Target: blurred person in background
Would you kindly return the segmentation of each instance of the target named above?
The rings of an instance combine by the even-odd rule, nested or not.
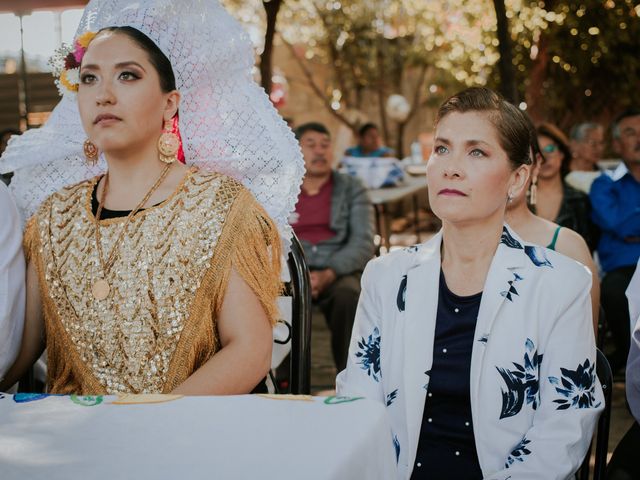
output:
[[[569,167],[570,171],[565,176],[565,182],[572,187],[585,193],[588,194],[592,183],[599,175],[600,169],[598,163],[602,158],[605,147],[605,139],[604,128],[600,124],[592,122],[584,122],[573,126],[570,133],[570,145],[572,153],[572,159]]]
[[[573,126],[570,133],[570,146],[573,154],[569,166],[570,171],[598,171],[599,169],[597,162],[601,161],[605,147],[605,142],[604,129],[601,124],[590,122],[585,122]]]
[[[345,156],[356,157],[393,157],[394,153],[392,149],[383,145],[383,141],[378,128],[374,123],[366,123],[358,130],[358,143],[356,146],[348,148],[345,152]]]
[[[373,233],[373,211],[366,190],[359,179],[333,169],[331,136],[328,129],[322,123],[310,122],[299,126],[295,131],[303,153],[306,171],[294,214],[291,219],[291,224],[302,245],[310,272],[312,299],[321,309],[331,332],[331,344],[334,361],[338,372],[345,368],[353,323],[360,290],[360,279],[362,271],[374,252]]]
[[[541,153],[535,128],[529,118],[529,125],[531,132],[531,146],[533,163],[530,177],[525,188],[521,194],[514,197],[512,201],[507,205],[506,221],[525,241],[557,251],[575,260],[588,267],[592,274],[592,283],[591,294],[594,332],[597,336],[597,330],[600,302],[600,283],[598,275],[598,271],[588,246],[582,236],[570,229],[536,215],[534,212],[538,196],[535,184],[541,167],[545,160]]]
[[[590,218],[591,208],[588,195],[573,188],[564,181],[564,177],[568,172],[572,157],[567,139],[560,129],[551,123],[542,123],[536,129],[541,152],[544,158],[537,176],[533,178],[533,183],[537,188],[537,201],[535,207],[535,212],[538,216],[574,231],[581,235],[587,243],[591,252],[596,248],[598,233]]]
[[[640,256],[640,108],[630,108],[621,113],[612,123],[612,147],[623,161],[614,171],[605,171],[593,182],[590,195],[593,211],[593,220],[601,230],[602,234],[597,250],[600,263],[604,274],[601,285],[601,300],[606,316],[606,326],[612,330],[616,351],[608,357],[614,373],[623,368],[627,360],[630,338],[630,322],[627,298],[625,294]]]

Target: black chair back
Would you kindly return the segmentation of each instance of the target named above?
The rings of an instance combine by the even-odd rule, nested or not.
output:
[[[311,324],[312,304],[309,272],[301,244],[294,233],[291,240],[291,247],[287,262],[291,280],[285,286],[285,295],[292,297],[292,328],[290,374],[290,390],[292,394],[310,394],[311,344]]]
[[[596,435],[593,480],[604,480],[607,462],[608,445],[611,415],[611,409],[613,382],[613,375],[608,360],[601,350],[597,349],[596,372],[602,386],[604,397],[605,407],[598,421]],[[591,451],[593,442],[589,449],[581,467],[577,474],[577,480],[589,480]]]
[[[600,305],[597,329],[597,334],[596,345],[599,350],[604,351],[604,344],[606,333],[606,315],[604,309],[602,305]]]

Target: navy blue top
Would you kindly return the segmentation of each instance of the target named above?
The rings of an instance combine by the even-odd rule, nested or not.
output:
[[[100,220],[119,218],[128,216],[131,212],[131,210],[110,210],[103,207],[102,212],[101,210]],[[92,206],[92,212],[95,216],[99,207],[99,203],[97,197],[97,191],[98,183],[97,181],[92,192],[91,204]],[[141,208],[138,213],[143,211],[146,209]],[[160,205],[161,202],[153,206]]]
[[[612,173],[605,172],[593,182],[590,192],[593,221],[600,227],[602,234],[597,248],[600,262],[604,271],[609,272],[621,267],[636,265],[640,254],[640,183],[621,165],[617,170]]]
[[[475,446],[470,399],[470,368],[475,329],[482,293],[464,297],[457,296],[448,289],[442,270],[440,276],[438,305],[434,341],[433,359],[417,452],[412,479],[427,479],[431,480],[450,479],[463,480],[482,479],[483,475],[479,463]]]

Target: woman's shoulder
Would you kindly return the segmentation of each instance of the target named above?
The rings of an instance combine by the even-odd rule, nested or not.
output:
[[[501,243],[518,251],[522,258],[523,265],[530,271],[529,275],[533,275],[543,282],[562,288],[563,283],[583,284],[590,281],[590,273],[581,263],[557,251],[524,239],[516,234],[513,230],[505,226],[503,232]],[[547,237],[551,240],[551,236],[558,227],[558,225],[540,218],[537,225],[538,230],[544,231],[545,246],[548,242]],[[559,239],[564,238],[563,231],[568,229],[562,228],[559,234]]]
[[[207,211],[209,215],[219,211],[224,217],[232,211],[236,212],[235,217],[258,214],[262,216],[266,215],[262,206],[255,197],[252,191],[235,178],[219,172],[211,172],[193,169],[187,181],[187,185],[183,190],[185,197],[183,201],[197,209]]]
[[[210,196],[218,201],[233,201],[239,194],[248,190],[242,183],[230,176],[219,172],[209,171],[193,168],[188,180],[188,188],[184,190],[194,197]]]
[[[568,228],[562,228],[559,233],[556,245],[556,251],[561,254],[580,262],[581,264],[589,266],[588,263],[592,262],[592,257],[588,245],[582,236],[573,230]]]
[[[529,267],[542,281],[551,286],[565,292],[572,289],[582,290],[590,285],[591,279],[591,273],[587,267],[574,258],[567,255],[561,251],[555,250],[523,241],[523,255],[527,255],[529,262]],[[562,228],[559,234],[559,240],[564,237],[563,231],[568,229]]]

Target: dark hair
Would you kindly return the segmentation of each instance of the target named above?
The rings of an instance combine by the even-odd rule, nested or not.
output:
[[[19,129],[13,128],[7,128],[0,131],[0,139],[1,139],[8,135],[21,135],[22,133]]]
[[[471,87],[450,97],[440,107],[437,113],[436,125],[448,114],[454,112],[462,113],[476,111],[490,113],[489,117],[491,122],[498,132],[499,142],[512,164],[514,169],[524,164],[529,165],[533,162],[530,155],[531,143],[531,136],[525,114],[494,91],[483,87]]]
[[[369,122],[370,123],[366,123],[359,128],[358,132],[358,136],[361,137],[365,135],[369,130],[374,129],[378,130],[378,128],[376,124]]]
[[[294,131],[295,137],[299,141],[306,132],[311,131],[320,133],[325,134],[330,137],[330,133],[324,124],[317,122],[308,122],[297,127]]]
[[[535,165],[537,155],[540,155],[544,162],[544,158],[539,144],[537,135],[536,128],[530,116],[526,112],[522,112],[525,119],[529,133],[530,142],[530,146],[532,157],[531,159],[532,165]]]
[[[568,140],[565,134],[556,126],[550,123],[545,122],[538,125],[536,129],[537,134],[548,137],[558,146],[559,150],[563,153],[564,157],[561,164],[560,173],[563,179],[570,171],[570,166],[572,155]]]
[[[623,119],[631,117],[640,116],[640,109],[636,107],[629,107],[619,114],[613,121],[611,127],[612,137],[615,139],[619,139],[621,133],[619,129],[619,124]]]
[[[148,54],[149,60],[154,67],[158,74],[160,79],[160,85],[163,92],[166,93],[176,90],[176,85],[175,76],[170,61],[155,43],[147,36],[139,30],[129,26],[115,26],[101,29],[98,33],[105,31],[126,35]]]

